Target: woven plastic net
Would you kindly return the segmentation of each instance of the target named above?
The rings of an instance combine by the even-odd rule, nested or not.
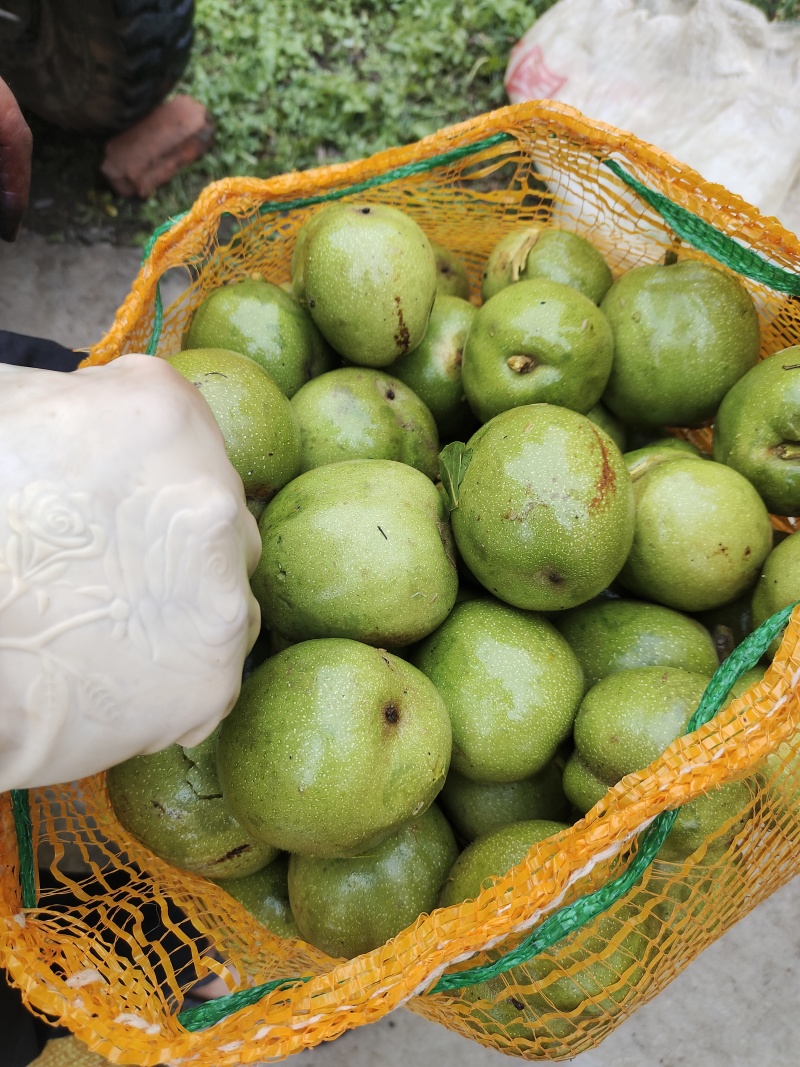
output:
[[[117,1063],[225,1067],[283,1057],[380,1017],[401,1004],[491,1047],[531,1060],[562,1060],[590,1048],[680,972],[699,952],[800,869],[800,617],[793,618],[765,679],[726,707],[730,677],[719,679],[707,707],[724,710],[675,743],[651,766],[622,780],[580,823],[533,848],[524,862],[473,900],[423,917],[385,945],[351,961],[334,961],[305,943],[276,939],[219,886],[166,865],[128,835],[115,819],[106,800],[103,776],[29,794],[32,844],[38,855],[37,885],[25,889],[24,843],[18,847],[19,798],[0,797],[0,959],[34,1011],[56,1017],[90,1047]],[[461,255],[477,293],[485,257],[503,233],[524,222],[563,226],[588,236],[604,253],[615,275],[637,264],[659,262],[670,249],[738,272],[760,311],[764,356],[800,341],[800,243],[777,224],[664,154],[562,106],[536,103],[503,110],[369,160],[262,181],[232,178],[209,187],[188,214],[162,227],[111,331],[90,353],[89,362],[104,363],[127,351],[176,352],[192,310],[212,288],[254,274],[278,283],[288,280],[293,238],[315,206],[334,196],[396,205],[413,215],[430,237]],[[666,832],[663,813],[733,779],[745,782],[749,803],[683,864],[649,860],[657,848],[640,835]],[[213,1017],[184,1011],[187,991],[209,973],[222,977],[234,997],[216,1003]],[[174,267],[188,272],[190,287],[161,317],[158,283]],[[728,675],[747,667],[741,656]],[[707,430],[692,437],[708,446]]]

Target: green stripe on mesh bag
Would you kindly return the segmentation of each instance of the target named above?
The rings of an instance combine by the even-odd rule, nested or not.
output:
[[[607,159],[602,163],[661,216],[676,234],[692,246],[749,279],[763,283],[773,290],[793,296],[800,296],[800,276],[768,261],[662,194],[650,189],[631,175],[615,160]],[[514,139],[511,134],[499,133],[488,138],[421,161],[396,168],[359,183],[312,197],[280,202],[266,202],[258,209],[261,215],[282,212],[324,203],[350,196],[404,178],[429,171],[494,146]],[[163,306],[159,279],[156,288],[153,330],[145,354],[155,355],[163,326]],[[184,212],[165,222],[154,231],[144,248],[143,261],[148,258],[157,239],[188,213]]]
[[[746,247],[662,194],[650,189],[626,172],[620,164],[609,159],[602,162],[643,200],[661,215],[674,232],[693,247],[708,254],[719,262],[751,280],[763,283],[773,290],[793,296],[800,296],[800,276],[768,261],[751,249]]]
[[[485,981],[527,961],[577,930],[625,895],[641,877],[654,858],[672,827],[677,816],[677,809],[659,814],[642,836],[637,854],[625,872],[599,889],[558,910],[513,950],[490,964],[442,976],[428,993],[446,992]],[[698,708],[687,725],[687,733],[691,733],[712,718],[724,704],[735,681],[756,664],[772,642],[785,628],[795,603],[775,614],[741,643],[715,673],[708,685]],[[189,1032],[201,1030],[256,1002],[274,989],[308,981],[309,976],[276,980],[237,992],[179,1013],[178,1019]],[[36,907],[33,846],[27,790],[12,790],[13,811],[18,843],[21,882],[23,889],[23,907]]]
[[[19,875],[22,893],[22,908],[35,908],[37,901],[35,883],[35,870],[29,795],[27,790],[11,790],[13,816],[17,841],[20,873]]]
[[[642,836],[636,856],[624,873],[597,890],[564,907],[543,922],[540,927],[513,950],[491,964],[443,976],[429,992],[446,992],[493,978],[518,964],[524,963],[589,922],[626,894],[636,884],[653,861],[673,826],[680,809],[673,809],[659,814]],[[742,642],[717,670],[708,685],[697,709],[687,724],[686,734],[692,733],[711,719],[724,705],[735,682],[748,670],[754,667],[774,639],[787,626],[794,604],[774,615]]]
[[[366,180],[340,189],[335,189],[319,195],[290,201],[264,202],[259,209],[259,215],[290,211],[341,199],[391,182],[427,172],[439,166],[446,165],[495,145],[513,139],[507,134],[499,133],[476,143],[460,147],[428,159],[398,167]],[[146,351],[147,355],[155,355],[163,322],[163,309],[159,280],[156,290],[154,327]],[[188,213],[184,212],[158,227],[147,243],[143,256],[143,262],[147,259],[157,239]]]
[[[597,890],[560,909],[546,919],[514,949],[490,964],[443,975],[427,993],[444,993],[489,980],[529,960],[586,924],[624,896],[640,879],[655,857],[673,826],[679,809],[672,809],[657,816],[641,837],[636,855],[624,873]],[[734,684],[742,674],[756,665],[771,643],[786,627],[795,603],[775,614],[744,640],[718,669],[707,686],[698,708],[688,723],[686,732],[691,733],[710,720],[724,705]],[[308,981],[309,976],[274,980],[266,984],[237,992],[179,1013],[178,1019],[187,1030],[196,1031],[211,1026],[244,1006],[252,1004],[275,988]]]

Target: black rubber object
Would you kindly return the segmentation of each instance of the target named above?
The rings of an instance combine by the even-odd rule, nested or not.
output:
[[[194,0],[2,0],[1,7],[17,16],[17,20],[0,19],[0,73],[17,97],[21,107],[65,129],[108,134],[130,127],[154,109],[176,84],[187,64],[193,37]]]

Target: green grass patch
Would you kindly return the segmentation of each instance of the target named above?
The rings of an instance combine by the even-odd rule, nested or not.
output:
[[[154,223],[189,206],[202,185],[228,175],[270,176],[298,169],[362,157],[391,146],[410,143],[441,128],[507,104],[503,78],[511,46],[556,0],[329,0],[324,5],[301,0],[196,0],[196,38],[192,58],[179,90],[190,93],[206,105],[217,123],[216,142],[208,155],[165,187],[146,207],[145,216]],[[797,18],[800,14],[800,0],[750,0],[771,18]]]
[[[747,0],[752,4],[762,10],[770,20],[796,20],[800,19],[800,0]]]
[[[218,125],[213,151],[159,193],[153,204],[164,215],[184,208],[203,183],[229,175],[267,176],[364,156],[391,146],[409,143],[446,126],[507,104],[502,80],[512,45],[555,0],[334,0],[318,5],[302,0],[197,0],[194,51],[179,91],[190,93],[208,107]]]

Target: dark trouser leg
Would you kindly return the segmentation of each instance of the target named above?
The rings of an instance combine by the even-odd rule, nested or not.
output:
[[[0,968],[0,1064],[4,1067],[27,1067],[41,1052],[47,1037],[48,1026],[28,1012],[23,1004],[18,990],[9,985],[4,971]],[[56,343],[0,330],[0,362],[21,366],[35,367],[59,371],[73,371],[83,357]]]
[[[77,353],[54,342],[0,330],[0,362],[16,365],[60,371],[73,371],[84,357],[84,353]]]
[[[25,1067],[39,1055],[43,1047],[42,1035],[34,1017],[23,1006],[20,995],[17,989],[9,985],[4,971],[0,970],[0,1038],[3,1048],[1,1061],[4,1067]]]

